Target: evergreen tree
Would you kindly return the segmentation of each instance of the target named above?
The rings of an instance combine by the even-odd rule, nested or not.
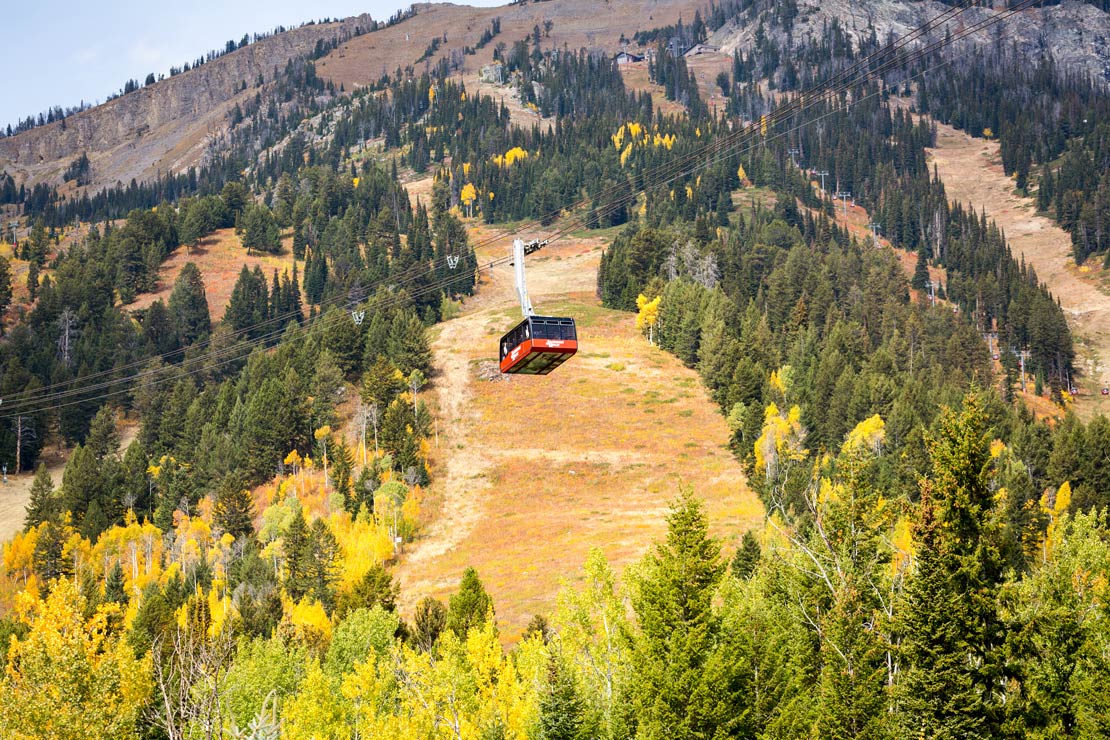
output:
[[[967,397],[963,412],[945,411],[938,436],[931,446],[933,476],[923,484],[920,516],[914,539],[919,543],[916,572],[907,589],[907,603],[902,624],[904,665],[899,690],[902,725],[907,736],[938,738],[997,738],[1003,680],[1000,650],[1002,635],[997,610],[998,585],[1001,579],[1001,561],[991,532],[992,494],[989,482],[991,460],[983,413],[976,398]]]
[[[122,605],[126,605],[129,600],[126,590],[123,569],[118,559],[110,570],[105,582],[104,597],[104,603],[114,603]]]
[[[8,259],[4,257],[0,257],[0,318],[6,313],[11,303],[13,294],[12,289],[12,277],[10,265]],[[2,333],[4,327],[0,326],[0,333]]]
[[[93,420],[84,445],[99,463],[111,457],[118,456],[121,442],[117,428],[116,412],[110,406],[104,405],[97,413]]]
[[[334,590],[339,578],[339,548],[335,537],[323,519],[315,519],[309,529],[308,543],[303,555],[303,569],[311,594],[329,610],[335,605]]]
[[[376,605],[392,613],[396,608],[396,600],[399,594],[399,586],[384,565],[375,562],[350,591],[341,595],[336,610],[336,617],[341,620],[348,613],[357,609],[371,609]]]
[[[183,346],[188,346],[207,338],[211,331],[211,322],[203,279],[199,270],[195,264],[191,262],[184,266],[176,281],[168,303],[169,311],[176,323],[177,334]]]
[[[708,670],[719,626],[711,604],[724,568],[719,561],[719,545],[708,536],[708,524],[700,502],[688,491],[683,491],[670,510],[667,536],[645,560],[642,574],[635,586],[632,602],[639,621],[639,632],[634,641],[633,660],[634,670],[632,699],[639,722],[638,738],[689,738],[714,737],[737,711],[721,701],[724,686],[717,683],[723,678],[717,671]]]
[[[242,243],[247,249],[247,254],[254,250],[272,253],[278,252],[281,248],[279,227],[270,209],[260,204],[251,204],[244,209],[239,220],[242,236]]]
[[[540,727],[539,737],[543,740],[584,740],[585,704],[575,683],[574,675],[563,663],[559,655],[552,654],[548,661],[547,684],[540,700]]]
[[[235,475],[226,477],[216,493],[213,508],[213,522],[219,531],[230,534],[238,540],[253,536],[254,507],[250,492],[240,479]]]
[[[439,600],[429,596],[420,601],[416,609],[413,628],[413,641],[421,650],[430,651],[434,647],[440,635],[447,626],[448,610]]]
[[[755,571],[761,557],[761,551],[758,541],[751,529],[743,534],[740,545],[731,562],[731,571],[734,576],[744,579],[750,578]]]
[[[911,285],[915,290],[922,291],[927,290],[930,279],[926,254],[924,248],[918,250],[917,259]]]
[[[477,571],[472,567],[466,567],[457,593],[451,596],[445,626],[463,640],[471,629],[481,628],[493,614],[493,603],[480,580]]]
[[[24,525],[24,529],[28,530],[46,521],[54,519],[58,513],[59,505],[54,493],[54,488],[52,479],[44,464],[40,463],[37,469],[31,487]]]
[[[311,585],[306,554],[309,550],[309,530],[299,501],[293,501],[294,514],[282,541],[282,550],[285,561],[285,571],[283,587],[292,600],[298,601],[311,590]]]

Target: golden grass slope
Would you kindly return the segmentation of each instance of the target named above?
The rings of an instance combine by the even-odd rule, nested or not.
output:
[[[500,268],[465,307],[463,315],[438,327],[433,335],[438,403],[438,445],[433,447],[434,479],[425,507],[429,517],[424,536],[411,546],[398,567],[405,610],[410,616],[416,601],[430,594],[446,600],[469,564],[477,568],[496,605],[499,626],[509,640],[520,633],[534,613],[550,613],[561,578],[578,574],[590,548],[599,546],[618,568],[640,558],[665,531],[667,504],[687,484],[704,499],[714,532],[730,554],[739,535],[760,521],[763,509],[726,444],[730,433],[695,372],[646,341],[634,327],[634,315],[601,308],[593,292],[601,239],[561,240],[528,259],[532,298],[540,313],[576,317],[581,352],[549,376],[490,381],[482,377],[496,364],[498,337],[520,319],[508,266]],[[496,251],[480,254],[480,261],[496,256],[508,241]]]

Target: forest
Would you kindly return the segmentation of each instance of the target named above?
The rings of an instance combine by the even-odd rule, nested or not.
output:
[[[950,201],[925,159],[936,130],[901,102],[977,134],[1001,137],[1004,163],[1076,239],[1076,259],[1100,252],[1104,181],[1092,182],[1088,165],[1106,156],[1106,124],[1077,123],[1077,108],[1105,108],[1106,90],[1042,63],[1025,70],[984,53],[943,79],[896,68],[808,108],[783,132],[752,124],[881,46],[874,33],[857,44],[834,22],[821,37],[781,41],[799,9],[791,3],[759,16],[767,27],[718,79],[729,115],[713,116],[672,38],[693,39],[766,10],[761,3],[730,2],[641,38],[657,50],[648,74],[662,96],[683,105],[682,115],[662,114],[646,91],[630,89],[609,57],[546,45],[540,30],[498,51],[520,103],[543,116],[532,127],[513,126],[507,106],[464,87],[443,59],[348,93],[317,77],[312,58],[290,63],[251,105],[233,110],[223,147],[202,168],[66,200],[55,187],[22,188],[0,179],[0,203],[18,205],[31,230],[13,248],[29,265],[25,293],[14,294],[7,262],[0,263],[0,301],[17,317],[0,344],[0,458],[11,471],[36,471],[23,529],[4,546],[0,580],[0,736],[15,738],[539,738],[1096,738],[1110,733],[1104,688],[1110,676],[1110,419],[1080,419],[1069,406],[1076,348],[1060,306],[987,216]],[[517,640],[502,633],[481,573],[468,567],[448,599],[401,592],[392,569],[421,530],[436,417],[421,395],[437,383],[428,331],[479,289],[473,227],[523,223],[604,236],[596,299],[642,325],[648,340],[696,370],[732,434],[727,440],[763,504],[765,518],[734,545],[715,539],[698,491],[677,485],[665,493],[667,533],[622,572],[597,548]],[[241,270],[222,318],[211,315],[202,271],[186,264],[167,299],[134,311],[169,257],[233,228],[246,252],[292,253],[292,271]],[[888,249],[840,225],[819,170],[882,224]],[[48,442],[68,449],[64,478],[55,482],[41,457]],[[410,200],[401,176],[425,172],[435,180],[427,199]],[[87,233],[61,250],[61,235],[77,220]],[[1056,405],[1053,419],[1030,410],[1032,396]],[[133,439],[122,438],[122,418],[138,422]],[[88,176],[79,157],[66,177]]]

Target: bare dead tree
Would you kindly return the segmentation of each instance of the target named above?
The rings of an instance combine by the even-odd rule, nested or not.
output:
[[[185,625],[156,639],[152,648],[154,681],[158,700],[148,719],[166,733],[169,740],[202,737],[206,740],[216,740],[223,736],[224,714],[220,699],[232,661],[235,645],[232,631],[226,627],[213,636],[208,635],[211,620],[205,603],[199,603],[190,612]]]

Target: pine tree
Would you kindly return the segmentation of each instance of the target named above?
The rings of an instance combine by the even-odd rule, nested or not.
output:
[[[928,262],[924,248],[918,250],[917,259],[913,276],[911,282],[911,287],[919,291],[927,290],[930,277],[928,270]]]
[[[336,618],[341,619],[348,613],[357,609],[372,609],[376,604],[387,611],[393,612],[396,608],[396,600],[399,594],[399,586],[386,568],[380,563],[374,563],[350,591],[341,595],[336,612]]]
[[[584,738],[585,704],[575,683],[574,675],[557,654],[552,654],[548,661],[547,685],[540,701],[540,730],[539,737],[543,740],[579,740]]]
[[[184,266],[176,281],[168,303],[169,312],[175,319],[178,337],[184,347],[207,338],[211,331],[211,322],[203,279],[199,270],[195,264],[191,262]]]
[[[122,567],[118,559],[110,570],[105,582],[104,595],[103,601],[106,603],[114,603],[122,605],[126,605],[129,601],[126,589],[124,575]]]
[[[718,670],[708,671],[719,626],[711,604],[725,567],[719,562],[719,545],[708,536],[708,524],[700,502],[685,490],[670,508],[667,536],[645,560],[643,571],[634,588],[633,605],[641,626],[634,642],[633,657],[634,670],[632,700],[639,723],[639,738],[684,738],[713,737],[737,710],[719,699],[727,693],[719,681],[724,678]]]
[[[299,500],[294,502],[294,516],[283,538],[282,549],[285,560],[285,575],[283,583],[284,589],[294,601],[298,601],[309,592],[311,586],[307,569],[306,554],[309,548],[309,532]]]
[[[445,626],[463,640],[471,629],[482,627],[493,612],[493,603],[480,580],[477,571],[472,567],[468,567],[464,572],[458,592],[451,597]]]
[[[339,577],[339,548],[335,537],[323,519],[315,519],[309,529],[307,547],[304,552],[303,566],[310,593],[329,610],[334,606],[335,597],[334,589]]]
[[[914,539],[919,543],[916,572],[907,589],[907,605],[902,625],[904,663],[899,691],[902,723],[906,736],[938,738],[997,738],[1002,680],[1001,657],[1002,631],[997,612],[997,597],[1002,565],[991,531],[992,492],[989,484],[990,460],[984,416],[975,397],[967,397],[963,412],[946,411],[941,420],[939,436],[931,445],[933,476],[923,484],[920,516]]]
[[[731,562],[731,571],[734,576],[747,580],[755,571],[761,557],[761,551],[760,546],[753,532],[749,530],[744,533],[741,540],[741,545],[737,550]]]
[[[416,609],[413,627],[413,642],[422,650],[429,651],[433,648],[447,624],[448,610],[438,599],[429,596],[420,601]]]
[[[13,293],[11,279],[12,275],[9,261],[4,257],[0,257],[0,318],[5,314],[11,303]],[[4,330],[0,325],[0,334]]]
[[[105,404],[97,413],[93,420],[84,445],[98,462],[108,458],[117,456],[120,448],[120,439],[116,424],[116,415],[114,409]]]
[[[38,467],[31,487],[29,501],[26,512],[24,529],[29,530],[45,521],[52,520],[58,514],[59,504],[54,493],[54,488],[52,479],[44,464],[40,463]]]
[[[253,536],[254,505],[249,490],[236,475],[226,477],[216,494],[213,509],[213,522],[219,531],[230,534],[238,540]]]

